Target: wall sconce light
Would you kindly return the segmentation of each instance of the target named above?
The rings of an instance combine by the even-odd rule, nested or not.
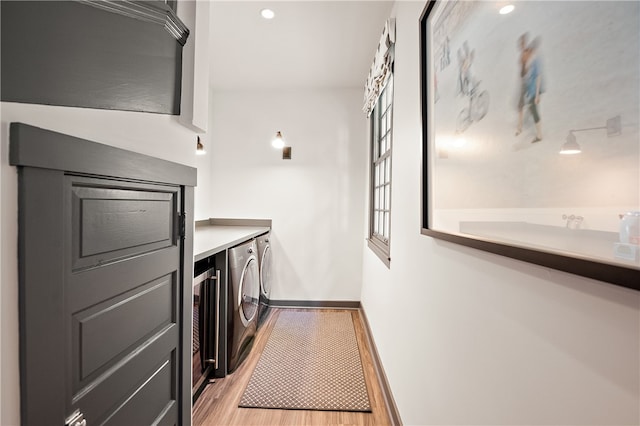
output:
[[[578,154],[582,152],[580,145],[578,143],[574,134],[576,132],[596,130],[605,129],[607,132],[607,137],[609,137],[621,134],[621,117],[618,115],[607,120],[606,125],[601,127],[578,129],[573,129],[569,130],[569,133],[566,138],[566,142],[563,144],[559,153],[565,155],[569,155]]]
[[[281,131],[277,131],[276,135],[275,136],[272,140],[272,146],[277,149],[281,149],[285,146],[285,142],[282,135]]]
[[[570,130],[567,136],[566,141],[561,148],[559,153],[565,155],[570,155],[577,154],[581,152],[581,146],[577,143],[575,135],[573,134],[574,130]]]
[[[196,153],[198,155],[202,155],[206,154],[206,151],[202,143],[201,142],[199,135],[197,138],[197,142]]]
[[[281,131],[277,131],[276,135],[275,136],[272,140],[272,146],[277,149],[282,149],[282,158],[285,159],[291,159],[291,147],[289,146],[284,146],[286,145],[283,137]]]

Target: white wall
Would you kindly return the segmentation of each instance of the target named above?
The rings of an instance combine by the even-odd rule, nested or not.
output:
[[[420,175],[421,129],[419,71],[418,21],[425,2],[396,2],[397,29],[392,191],[391,268],[387,269],[363,243],[363,289],[361,298],[401,416],[404,424],[461,424],[486,425],[542,424],[603,425],[640,424],[640,293],[615,286],[436,240],[420,235]]]
[[[367,121],[361,110],[362,91],[358,89],[335,89],[330,90],[264,91],[216,91],[212,93],[211,135],[212,139],[211,212],[212,217],[269,218],[273,221],[274,284],[271,297],[277,300],[359,300],[361,284],[361,240],[364,228],[362,213],[366,186],[365,172],[368,153],[365,145]],[[288,145],[292,146],[292,160],[283,160],[281,151],[271,147],[270,142],[277,131],[281,131]]]
[[[2,102],[0,106],[0,239],[0,347],[0,426],[19,425],[18,303],[17,240],[17,169],[9,165],[9,123],[21,122],[101,143],[200,168],[207,165],[209,157],[195,158],[196,134],[180,123],[180,117],[156,114],[11,103]],[[205,184],[196,188],[196,215],[206,215],[198,210],[208,208],[208,195]],[[195,16],[189,9],[196,7],[194,2],[185,3],[181,6],[184,23],[192,29]],[[183,63],[183,74],[193,73],[193,55]],[[193,103],[193,95],[187,100]],[[193,36],[186,43],[192,42]]]

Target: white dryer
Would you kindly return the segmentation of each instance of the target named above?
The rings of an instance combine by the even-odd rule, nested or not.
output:
[[[266,233],[257,238],[258,257],[259,261],[260,283],[260,295],[259,299],[260,305],[259,309],[258,326],[260,326],[266,317],[269,308],[271,285],[272,287],[272,277],[271,273],[272,267],[272,261],[270,241],[270,233]]]
[[[250,241],[229,249],[229,267],[228,318],[227,352],[228,372],[233,372],[250,352],[257,327],[257,323],[259,303],[259,267],[255,240]]]

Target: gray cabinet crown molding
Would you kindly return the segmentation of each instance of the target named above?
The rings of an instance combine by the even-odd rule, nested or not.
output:
[[[109,176],[142,181],[161,182],[189,186],[195,186],[197,182],[197,170],[189,166],[102,144],[22,123],[12,122],[10,126],[10,150],[9,161],[10,165],[35,167],[98,176]],[[112,159],[112,163],[106,163],[104,159],[108,157]]]
[[[184,46],[190,33],[186,25],[179,19],[174,10],[164,3],[158,2],[144,2],[132,0],[74,0],[80,3],[92,6],[97,8],[129,17],[157,24],[164,27],[178,42],[182,46]]]

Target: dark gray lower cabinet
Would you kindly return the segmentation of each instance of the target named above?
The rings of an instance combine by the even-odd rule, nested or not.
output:
[[[19,124],[11,124],[11,163],[19,166],[19,237],[21,390],[22,423],[26,425],[66,424],[74,417],[87,420],[87,425],[189,425],[191,404],[190,370],[191,360],[191,328],[192,226],[182,226],[184,221],[190,224],[196,170],[159,160]],[[35,146],[54,143],[65,142],[57,147],[65,152],[63,161],[46,168]],[[95,160],[96,176],[82,171]],[[160,169],[168,172],[162,182],[155,179]],[[95,151],[93,156],[81,156],[88,151]],[[83,162],[82,167],[73,167],[75,161]],[[140,172],[132,171],[139,162]]]
[[[193,401],[195,402],[204,389],[210,378],[222,378],[226,376],[227,368],[227,300],[228,296],[227,285],[228,274],[227,249],[195,262],[194,267],[196,279],[194,281],[194,326],[194,339],[193,365]],[[212,278],[203,281],[204,276],[211,274]]]

